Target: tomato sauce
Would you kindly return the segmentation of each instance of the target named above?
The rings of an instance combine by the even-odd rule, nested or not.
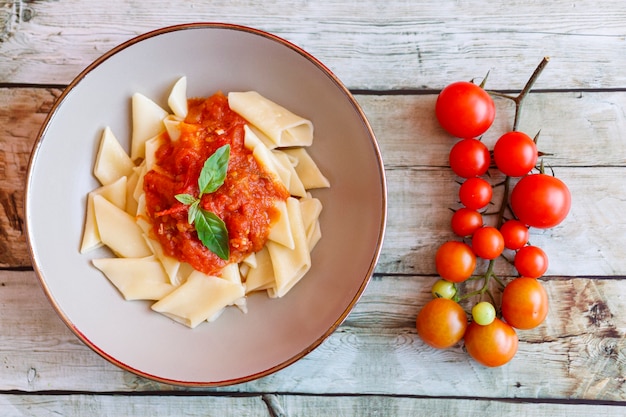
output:
[[[174,142],[165,134],[165,141],[157,150],[154,168],[144,176],[144,189],[146,200],[146,211],[152,222],[154,236],[162,245],[166,254],[188,263],[203,273],[217,275],[228,263],[239,262],[252,252],[257,252],[265,245],[272,222],[276,220],[278,213],[274,206],[276,200],[285,200],[290,195],[283,185],[275,180],[254,158],[251,151],[244,147],[244,119],[229,108],[227,98],[220,92],[206,99],[189,99],[188,114],[181,126],[181,137]],[[204,246],[198,237],[194,225],[188,223],[188,207],[177,200],[174,195],[181,194],[199,195],[198,179],[204,163],[217,149],[226,144],[231,144],[230,156],[226,178],[223,185],[216,191],[202,196],[201,207],[215,214],[225,222],[229,237],[230,259],[223,260]]]

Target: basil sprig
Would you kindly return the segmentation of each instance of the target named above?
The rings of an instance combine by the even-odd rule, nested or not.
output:
[[[224,182],[226,176],[230,154],[230,145],[227,144],[217,149],[205,162],[198,179],[199,193],[198,197],[188,194],[178,194],[174,197],[180,202],[189,206],[188,211],[188,223],[194,225],[200,241],[210,250],[222,259],[228,260],[229,256],[229,246],[228,231],[224,222],[215,214],[200,207],[200,202],[203,195],[215,192]]]

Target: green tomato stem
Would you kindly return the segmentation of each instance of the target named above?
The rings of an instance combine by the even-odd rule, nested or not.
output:
[[[534,71],[524,87],[517,96],[513,96],[506,94],[493,91],[489,91],[490,94],[512,100],[515,104],[515,112],[512,130],[517,132],[521,117],[523,102],[530,92],[532,88],[549,61],[549,57],[544,57]],[[494,273],[495,259],[489,261],[487,269],[485,273],[479,276],[472,276],[468,280],[475,281],[482,280],[482,286],[478,289],[463,295],[457,294],[453,297],[457,301],[461,301],[478,296],[483,297],[486,293],[495,307],[496,304],[495,298],[490,289],[492,280],[499,286],[501,290],[505,288],[505,283]],[[511,178],[507,175],[501,184],[497,184],[504,186],[503,194],[498,211],[492,214],[497,215],[497,228],[499,229],[504,222],[506,210],[508,207],[508,202],[511,184]],[[542,159],[540,171],[544,169]],[[538,133],[534,140],[536,141]]]
[[[536,68],[524,87],[517,96],[513,96],[506,94],[493,91],[489,91],[489,93],[495,96],[506,98],[515,102],[515,113],[512,131],[517,131],[521,117],[521,113],[523,102],[529,93],[542,72],[551,58],[545,56]]]

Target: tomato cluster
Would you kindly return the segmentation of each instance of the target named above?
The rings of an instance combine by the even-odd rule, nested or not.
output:
[[[529,243],[529,228],[549,228],[560,224],[568,214],[571,204],[571,195],[566,185],[560,180],[543,172],[543,163],[538,167],[539,154],[535,139],[515,129],[499,136],[491,152],[480,138],[491,126],[495,118],[495,105],[491,96],[481,86],[468,82],[456,82],[443,89],[437,99],[435,113],[441,127],[457,139],[449,154],[450,167],[461,180],[458,198],[462,207],[454,211],[451,220],[451,228],[457,238],[445,242],[438,249],[435,256],[435,265],[439,278],[432,288],[433,299],[422,308],[416,318],[417,333],[425,343],[436,348],[447,348],[463,340],[466,351],[476,361],[486,366],[500,366],[510,361],[518,350],[517,330],[534,328],[543,322],[548,313],[548,299],[546,291],[538,279],[548,270],[548,257],[542,249]],[[518,276],[505,282],[494,274],[494,261],[504,257],[515,266]],[[494,189],[497,185],[505,188],[500,206],[493,212]],[[461,295],[464,282],[481,280],[483,286]],[[490,175],[489,168],[504,175],[505,180],[497,184],[492,184],[496,175]],[[494,285],[501,291],[500,304],[496,305],[496,298],[492,292]],[[461,305],[471,305],[471,312],[467,314]],[[486,266],[486,272],[477,273],[478,268]]]

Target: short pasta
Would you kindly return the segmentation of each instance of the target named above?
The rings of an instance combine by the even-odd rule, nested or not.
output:
[[[187,77],[182,77],[174,83],[167,100],[169,109],[165,110],[141,93],[135,93],[132,97],[130,150],[127,154],[109,126],[103,130],[94,166],[94,175],[101,185],[89,193],[80,252],[84,253],[103,246],[109,247],[114,257],[92,259],[93,265],[102,272],[126,300],[150,300],[152,310],[192,328],[203,322],[216,320],[226,308],[234,307],[245,313],[247,295],[263,291],[271,298],[284,297],[311,269],[311,253],[321,237],[320,217],[322,210],[321,201],[313,196],[314,189],[330,187],[329,182],[306,150],[313,142],[314,131],[312,123],[254,91],[228,93],[227,106],[244,121],[242,144],[266,177],[286,191],[286,197],[270,200],[269,229],[263,237],[263,246],[234,256],[210,273],[201,271],[197,264],[171,254],[172,240],[163,240],[166,235],[155,233],[160,224],[154,223],[155,209],[146,195],[146,186],[152,187],[153,182],[148,183],[147,174],[156,175],[160,173],[165,144],[171,146],[197,128],[193,123],[197,100],[187,98]],[[239,242],[232,236],[228,244],[237,249]],[[157,212],[167,217],[176,207]],[[216,135],[226,134],[218,129]]]

